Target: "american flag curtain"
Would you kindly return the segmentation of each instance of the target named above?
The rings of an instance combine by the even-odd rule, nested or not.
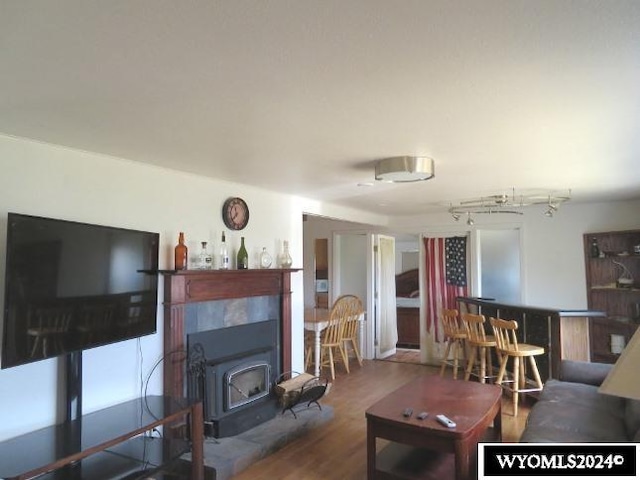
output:
[[[467,237],[447,237],[445,238],[423,238],[426,256],[426,320],[427,332],[432,333],[437,342],[442,340],[441,323],[439,319],[442,309],[457,309],[456,296],[467,296],[467,262],[466,253]]]

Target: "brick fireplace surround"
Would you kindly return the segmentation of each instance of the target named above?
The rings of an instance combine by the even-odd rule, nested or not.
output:
[[[180,396],[186,392],[186,355],[178,353],[186,351],[186,334],[185,325],[187,308],[192,304],[223,300],[239,299],[266,296],[279,296],[280,311],[279,316],[279,338],[280,364],[283,372],[291,371],[291,273],[299,271],[299,269],[250,269],[248,270],[225,270],[164,272],[164,352],[165,356],[164,379],[164,394]]]

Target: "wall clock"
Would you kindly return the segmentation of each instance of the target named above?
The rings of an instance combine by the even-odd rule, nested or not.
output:
[[[233,197],[225,200],[222,210],[222,217],[225,224],[229,229],[236,230],[242,230],[247,226],[249,219],[249,210],[245,201],[238,197]]]

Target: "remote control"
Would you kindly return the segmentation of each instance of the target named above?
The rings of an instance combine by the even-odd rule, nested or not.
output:
[[[449,428],[455,428],[457,424],[444,415],[441,414],[436,417],[439,422],[443,425]]]
[[[426,412],[421,412],[417,417],[417,419],[422,420],[424,420],[426,417],[427,419],[428,413]]]
[[[412,415],[413,411],[411,408],[406,408],[403,412],[403,416],[406,417],[410,417]]]

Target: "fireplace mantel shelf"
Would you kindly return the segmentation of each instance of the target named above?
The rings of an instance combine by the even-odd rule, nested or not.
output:
[[[227,273],[236,273],[240,275],[259,272],[265,273],[268,272],[287,272],[294,273],[303,269],[299,268],[269,268],[267,269],[228,269],[224,270],[220,269],[202,270],[193,269],[191,270],[139,270],[139,272],[151,274],[170,275],[198,275],[202,274],[207,275],[213,275]]]

